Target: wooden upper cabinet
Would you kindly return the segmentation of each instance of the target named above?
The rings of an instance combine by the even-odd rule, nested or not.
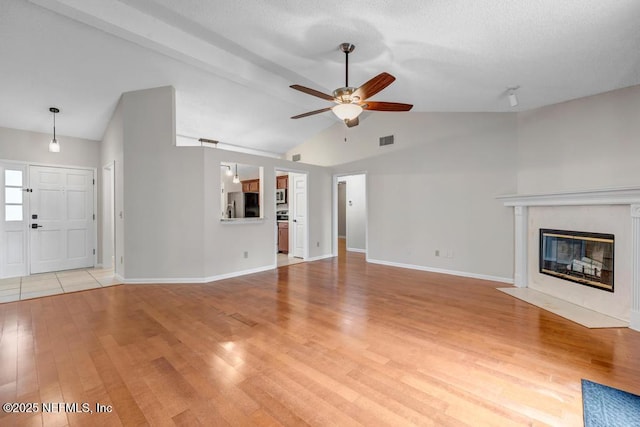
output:
[[[259,192],[260,183],[260,179],[255,179],[251,180],[246,180],[242,181],[242,191],[245,192]]]
[[[288,175],[284,175],[280,176],[276,176],[276,188],[279,189],[288,189]]]

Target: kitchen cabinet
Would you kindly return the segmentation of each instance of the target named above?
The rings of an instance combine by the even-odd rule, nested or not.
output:
[[[288,175],[284,175],[280,176],[276,176],[276,188],[279,189],[288,189]]]
[[[246,180],[242,181],[242,192],[259,192],[260,183],[260,179],[254,179],[252,180]]]
[[[289,246],[289,239],[288,222],[278,222],[278,252],[287,254]]]

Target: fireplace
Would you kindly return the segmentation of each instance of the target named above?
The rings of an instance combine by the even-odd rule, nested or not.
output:
[[[540,229],[539,272],[545,274],[588,286],[612,292],[614,291],[614,235],[610,234],[548,229]]]

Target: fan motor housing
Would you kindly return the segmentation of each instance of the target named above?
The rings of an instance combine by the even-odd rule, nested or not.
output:
[[[354,87],[343,87],[337,89],[333,91],[333,95],[336,100],[342,103],[356,103],[360,101],[359,97],[353,97],[352,94],[358,89]]]

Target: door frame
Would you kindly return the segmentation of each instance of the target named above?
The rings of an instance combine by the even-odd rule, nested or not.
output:
[[[364,175],[365,185],[365,252],[365,258],[368,262],[369,252],[368,221],[369,211],[369,179],[367,171],[357,171],[345,173],[333,174],[332,197],[332,256],[337,257],[338,255],[338,183],[341,178],[358,175]],[[347,226],[347,236],[348,234],[348,224]]]
[[[100,227],[102,231],[102,240],[100,243],[102,264],[97,264],[104,268],[113,268],[115,271],[116,259],[116,213],[115,204],[116,192],[115,179],[116,175],[115,166],[115,161],[111,161],[102,167],[101,194],[102,210],[102,214],[100,218]],[[111,247],[112,260],[105,260],[105,248],[107,245]],[[106,221],[110,217],[111,225],[111,231],[110,236],[106,236],[105,233],[107,226]],[[107,200],[105,191],[108,186],[109,192],[110,200]],[[110,204],[111,210],[106,204]],[[96,245],[98,244],[97,240]]]
[[[303,250],[303,260],[307,260],[309,257],[309,198],[309,175],[308,171],[284,167],[279,167],[277,166],[273,168],[273,184],[272,188],[273,194],[272,200],[274,208],[273,209],[274,237],[275,246],[274,257],[274,264],[277,268],[278,251],[277,246],[278,233],[276,217],[277,205],[275,202],[276,176],[277,172],[293,173],[306,175],[305,185],[306,197],[306,207],[307,217],[305,227],[306,238]],[[290,250],[288,254],[289,257],[293,257],[291,247],[292,237],[293,233],[291,231],[293,217],[289,214],[289,242]],[[288,200],[287,204],[290,210],[289,188],[287,190],[287,196]],[[291,186],[291,181],[288,182]]]

